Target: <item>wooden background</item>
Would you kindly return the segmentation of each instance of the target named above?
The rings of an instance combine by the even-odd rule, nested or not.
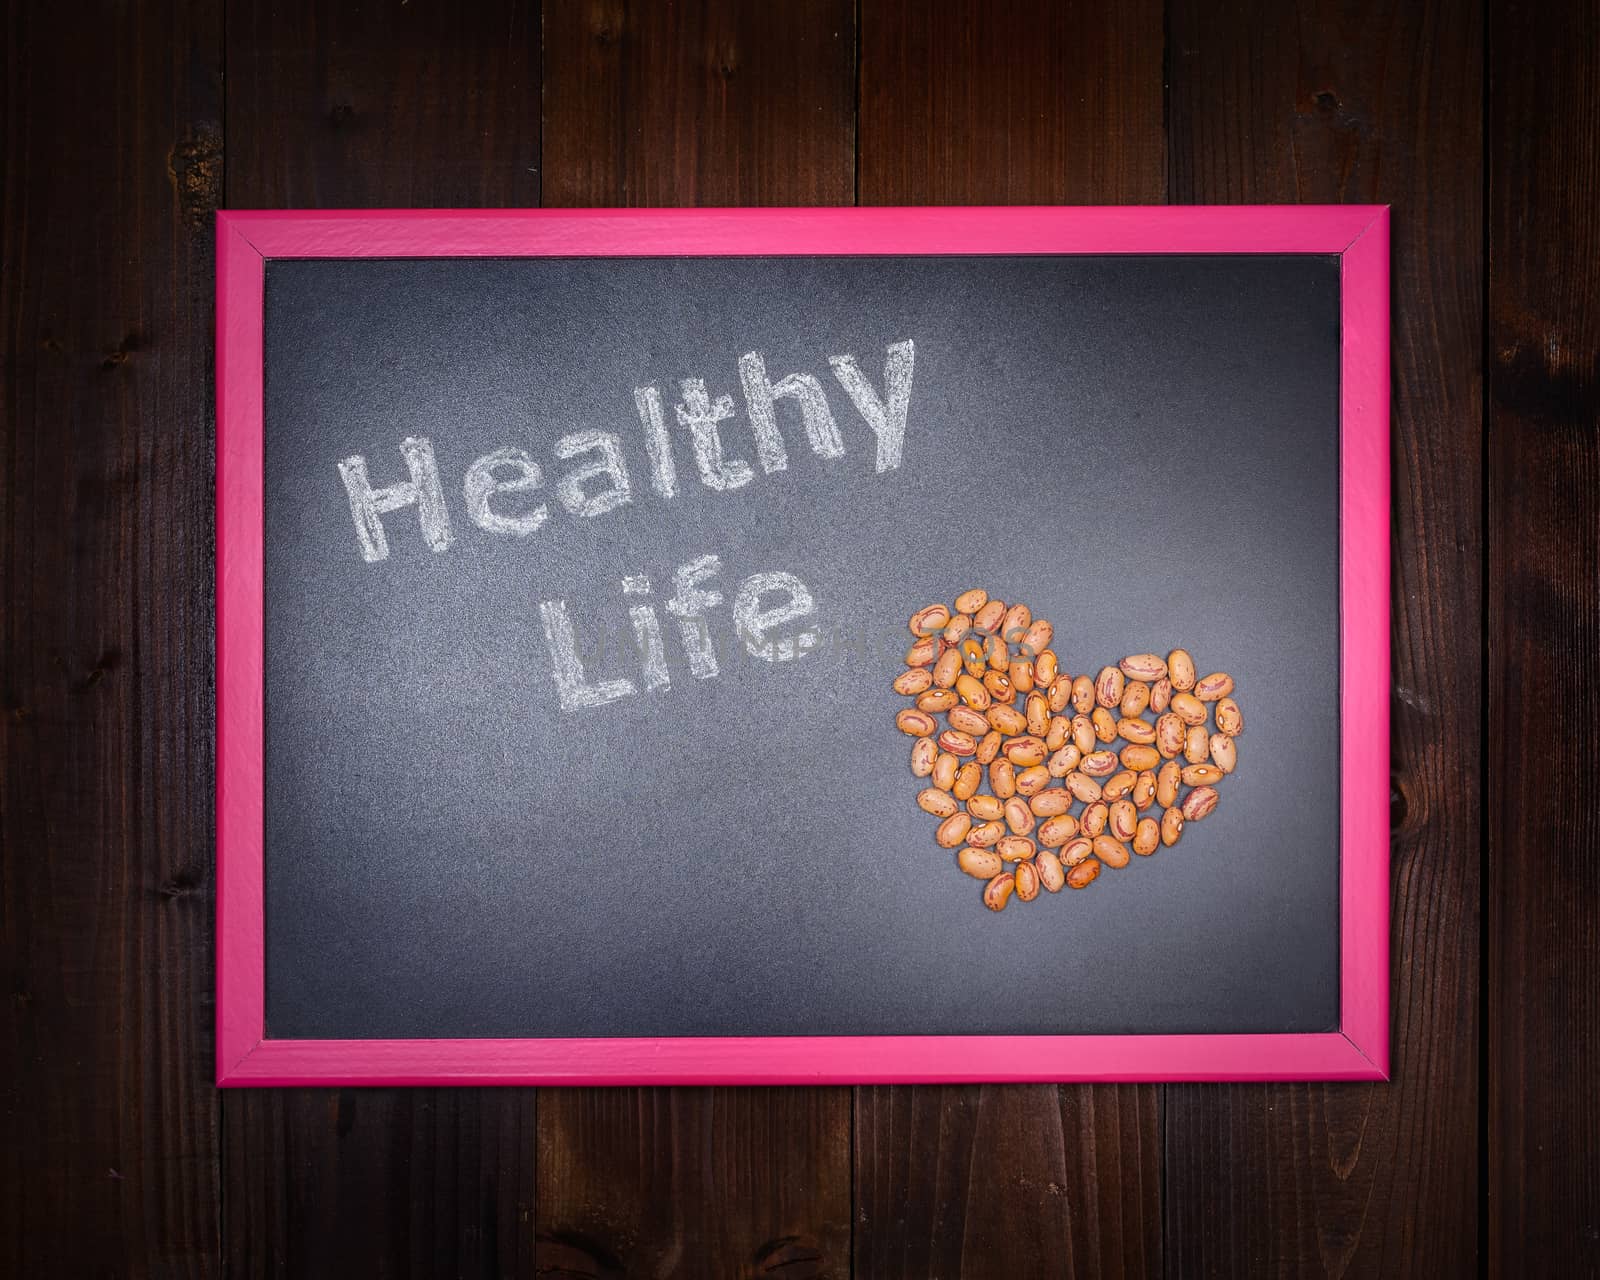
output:
[[[1600,4],[1595,0],[1111,0],[807,0],[256,0],[8,0],[3,39],[3,453],[0,457],[0,1143],[0,1272],[7,1276],[905,1277],[1600,1274],[1600,795],[1581,749],[1600,721],[1600,307]],[[383,1089],[218,1093],[213,1087],[213,209],[226,207],[1390,201],[1394,206],[1393,806],[1394,1082],[1382,1085],[561,1090]],[[1084,957],[1089,980],[1115,981],[1115,957]]]

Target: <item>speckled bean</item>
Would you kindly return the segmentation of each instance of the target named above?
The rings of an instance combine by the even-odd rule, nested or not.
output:
[[[1192,656],[1185,650],[1180,648],[1170,651],[1167,660],[1168,675],[1175,691],[1187,691],[1193,687],[1196,677],[1196,670]]]
[[[990,910],[998,912],[1004,909],[1015,890],[1016,886],[1014,876],[1010,873],[1004,872],[990,879],[983,892],[983,902]]]
[[[1120,841],[1108,834],[1102,834],[1095,837],[1093,843],[1094,853],[1104,864],[1113,868],[1127,867],[1130,857],[1127,847]]]
[[[1006,703],[996,703],[987,708],[985,714],[990,724],[996,729],[1008,735],[1022,734],[1027,728],[1027,721],[1025,715]]]
[[[1047,698],[1042,694],[1036,691],[1028,693],[1025,702],[1025,716],[1028,733],[1042,740],[1049,731],[1050,717]]]
[[[991,849],[979,848],[968,845],[959,850],[957,856],[958,868],[968,875],[986,880],[1002,873],[1004,869],[1004,861]]]
[[[1130,680],[1152,681],[1160,679],[1167,675],[1167,663],[1158,655],[1151,653],[1126,656],[1119,665],[1122,672]]]
[[[1072,867],[1067,874],[1067,886],[1072,889],[1084,889],[1097,878],[1099,871],[1099,863],[1092,857]]]
[[[1235,684],[1230,674],[1222,672],[1216,672],[1199,679],[1194,686],[1193,694],[1203,702],[1215,701],[1232,693]]]
[[[1145,857],[1154,853],[1159,846],[1161,837],[1159,824],[1154,818],[1145,818],[1139,821],[1133,839],[1133,851]]]
[[[1003,817],[1003,802],[996,797],[986,794],[974,794],[966,800],[967,811],[978,821],[991,821]]]
[[[992,696],[981,680],[963,671],[955,680],[954,688],[961,700],[971,709],[982,712],[991,707]]]
[[[977,743],[971,734],[954,729],[947,729],[938,735],[938,744],[943,750],[959,756],[975,755]]]
[[[1016,884],[1016,897],[1022,901],[1031,901],[1036,898],[1040,890],[1040,882],[1035,865],[1031,862],[1024,862],[1017,866],[1014,873]]]
[[[1011,835],[1003,837],[997,842],[996,850],[1003,860],[1009,862],[1019,862],[1032,857],[1037,849],[1033,840],[1022,836]]]
[[[1136,744],[1124,747],[1120,754],[1120,761],[1124,768],[1139,772],[1158,767],[1161,757],[1156,747]]]
[[[1109,750],[1100,750],[1085,756],[1080,763],[1079,770],[1092,777],[1107,777],[1117,771],[1118,759],[1117,754]]]
[[[951,707],[947,713],[947,720],[951,728],[975,737],[981,737],[991,729],[990,723],[983,714],[963,704]]]
[[[1105,745],[1115,741],[1118,735],[1117,720],[1107,708],[1097,706],[1091,714],[1091,721],[1097,740]]]
[[[1049,754],[1042,740],[1029,734],[1009,740],[1002,746],[1003,753],[1013,764],[1025,767],[1042,764]]]
[[[1082,772],[1075,770],[1064,776],[1064,785],[1077,799],[1086,803],[1090,803],[1100,800],[1103,793],[1100,784],[1093,778]]]
[[[980,847],[992,847],[1008,833],[1004,821],[990,820],[975,824],[968,834],[967,839],[969,844]]]
[[[1110,801],[1122,800],[1130,795],[1138,776],[1134,771],[1124,769],[1114,774],[1105,781],[1102,788],[1104,798]]]
[[[1170,706],[1171,713],[1175,714],[1186,726],[1204,725],[1208,714],[1204,703],[1189,692],[1174,693]]]
[[[1055,651],[1043,647],[1034,660],[1034,673],[1036,682],[1040,687],[1048,690],[1057,678],[1059,669],[1059,661]]]
[[[992,633],[998,629],[1006,611],[1006,605],[1001,600],[989,599],[973,611],[973,628],[979,632]]]
[[[1075,769],[1081,761],[1082,755],[1075,744],[1069,742],[1050,756],[1046,763],[1047,768],[1053,777],[1062,778]]]
[[[1118,734],[1129,743],[1141,745],[1153,744],[1156,739],[1156,730],[1154,725],[1142,719],[1132,718],[1123,718],[1117,722]]]
[[[936,841],[943,848],[956,848],[965,842],[973,824],[970,815],[964,812],[957,812],[944,819],[936,830]]]
[[[1174,760],[1169,760],[1162,764],[1157,775],[1156,800],[1164,809],[1176,805],[1181,781],[1181,766]]]
[[[940,641],[938,635],[919,638],[907,650],[905,662],[908,667],[928,667],[940,656]]]
[[[905,696],[914,696],[927,690],[933,683],[932,673],[925,667],[909,668],[897,676],[893,684],[894,691]]]
[[[1029,804],[1035,815],[1044,818],[1061,815],[1067,813],[1074,799],[1071,794],[1061,788],[1050,787],[1037,793],[1030,797]]]
[[[1184,723],[1175,713],[1169,712],[1158,719],[1155,726],[1156,739],[1155,743],[1161,756],[1170,758],[1180,754],[1184,746],[1186,730]]]
[[[1018,794],[1027,797],[1031,797],[1043,792],[1053,780],[1047,768],[1041,764],[1025,768],[1016,775],[1016,785]]]
[[[1040,845],[1047,847],[1060,847],[1077,835],[1079,823],[1074,815],[1064,813],[1047,819],[1038,826],[1036,836]]]
[[[1150,703],[1150,686],[1142,681],[1130,681],[1125,688],[1120,705],[1121,716],[1128,718],[1140,717]]]
[[[1223,697],[1217,703],[1214,710],[1216,725],[1219,731],[1230,736],[1236,736],[1242,733],[1243,729],[1242,713],[1238,703],[1232,697]]]

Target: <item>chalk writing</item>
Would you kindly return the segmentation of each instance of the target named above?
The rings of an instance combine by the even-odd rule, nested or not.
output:
[[[399,447],[409,478],[374,488],[365,455],[348,456],[336,464],[347,494],[360,554],[369,564],[384,561],[391,554],[383,516],[414,506],[426,547],[439,554],[457,543],[430,438],[407,437]],[[811,452],[823,459],[843,458],[848,449],[821,382],[809,373],[792,373],[772,382],[761,352],[747,352],[736,363],[757,465],[766,474],[787,470],[790,456],[776,417],[779,401],[796,404]],[[545,501],[512,508],[505,499],[541,490],[545,478],[539,463],[524,449],[505,446],[474,460],[462,481],[466,511],[474,526],[489,534],[527,537],[545,527],[552,511]],[[902,461],[914,369],[914,342],[908,338],[886,347],[881,394],[851,354],[828,357],[834,376],[874,439],[876,472],[898,469]],[[572,518],[590,520],[634,503],[634,490],[622,436],[590,428],[561,436],[552,448],[558,462],[588,459],[560,476],[553,489],[556,500]],[[756,468],[732,448],[725,425],[738,419],[730,394],[713,395],[702,377],[681,378],[672,417],[687,439],[695,471],[703,487],[719,493],[743,488],[755,478]],[[674,443],[659,390],[652,384],[632,390],[654,494],[671,500],[680,494]]]
[[[546,529],[555,510],[584,522],[635,505],[636,491],[668,502],[680,496],[677,450],[686,444],[698,482],[712,493],[737,490],[790,467],[790,447],[779,424],[779,405],[793,406],[812,455],[824,459],[843,458],[849,446],[820,379],[804,371],[773,379],[761,351],[749,351],[737,359],[738,380],[754,461],[742,456],[735,433],[739,419],[731,394],[714,394],[703,377],[679,379],[671,417],[681,435],[673,437],[661,392],[654,384],[632,389],[648,467],[649,489],[635,491],[623,436],[593,427],[561,435],[550,448],[557,463],[568,464],[548,490],[543,467],[526,449],[508,445],[473,460],[461,481],[465,510],[472,525],[486,534],[526,539]],[[576,622],[566,599],[542,600],[539,613],[556,693],[563,712],[589,711],[636,695],[671,689],[672,673],[648,574],[623,578],[622,591],[638,659],[637,673],[616,671],[615,652],[587,665]],[[425,547],[441,555],[457,543],[433,445],[426,436],[411,436],[398,445],[408,476],[381,487],[372,484],[367,457],[355,454],[338,461],[361,557],[374,565],[391,556],[384,517],[414,506]],[[817,649],[821,635],[813,593],[801,578],[785,570],[750,572],[733,591],[729,611],[736,640],[750,657],[771,664],[790,663]],[[914,342],[905,338],[886,347],[880,392],[850,353],[828,357],[832,374],[873,439],[875,473],[897,470],[904,456],[914,365]],[[676,566],[664,612],[676,625],[689,675],[696,680],[716,679],[721,672],[710,619],[724,603],[721,557],[708,552]]]

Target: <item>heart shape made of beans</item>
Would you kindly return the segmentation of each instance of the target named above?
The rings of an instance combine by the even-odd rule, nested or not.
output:
[[[908,620],[914,639],[893,688],[913,702],[896,715],[897,728],[914,739],[910,769],[926,783],[916,802],[939,822],[934,837],[940,847],[955,850],[958,869],[984,882],[982,901],[994,912],[1047,891],[1088,888],[1104,868],[1126,868],[1132,852],[1146,857],[1178,842],[1187,823],[1201,820],[1217,808],[1219,783],[1235,770],[1243,722],[1231,675],[1220,671],[1202,677],[1187,650],[1131,655],[1093,675],[1068,673],[1052,648],[1053,624],[1033,618],[1027,604],[1001,602],[978,588],[958,595],[953,606],[928,605]]]

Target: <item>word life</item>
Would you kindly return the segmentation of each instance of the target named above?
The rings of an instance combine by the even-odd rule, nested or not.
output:
[[[630,606],[627,611],[639,657],[639,682],[623,674],[603,675],[586,669],[585,654],[599,651],[582,646],[566,599],[542,601],[539,609],[555,686],[563,712],[592,709],[636,694],[641,686],[652,692],[670,688],[671,679],[661,617],[649,599],[653,587],[647,575],[635,575],[622,579],[622,592]],[[750,656],[773,664],[796,660],[819,645],[820,633],[816,624],[792,626],[814,617],[814,599],[807,585],[796,575],[782,571],[750,573],[738,586],[731,605],[734,633]],[[724,602],[715,580],[723,570],[719,556],[707,553],[675,567],[672,592],[663,605],[676,623],[690,674],[697,680],[716,679],[721,669],[709,614]]]
[[[778,424],[777,406],[784,401],[796,407],[811,453],[827,460],[845,455],[846,442],[821,381],[809,373],[793,373],[773,382],[759,351],[739,357],[738,372],[756,464],[730,452],[722,426],[736,417],[731,395],[712,396],[703,378],[683,378],[673,410],[679,432],[686,434],[695,473],[706,490],[730,492],[752,483],[757,465],[767,475],[787,470],[790,451]],[[399,443],[409,478],[381,487],[372,485],[365,456],[353,455],[336,463],[346,491],[361,555],[369,564],[385,560],[390,552],[383,516],[415,506],[425,544],[437,554],[449,549],[457,537],[430,439],[414,435]],[[462,480],[464,507],[471,522],[486,533],[527,539],[546,525],[552,504],[529,497],[544,487],[544,470],[525,448],[503,447],[477,458]],[[551,447],[556,460],[573,464],[554,484],[554,498],[570,517],[589,520],[634,503],[636,489],[620,434],[587,428],[560,436]],[[914,364],[914,342],[908,338],[887,346],[880,393],[850,354],[828,357],[833,375],[874,439],[876,472],[898,469],[903,456]],[[657,386],[646,385],[633,390],[652,492],[660,499],[672,500],[680,493],[679,456]]]

